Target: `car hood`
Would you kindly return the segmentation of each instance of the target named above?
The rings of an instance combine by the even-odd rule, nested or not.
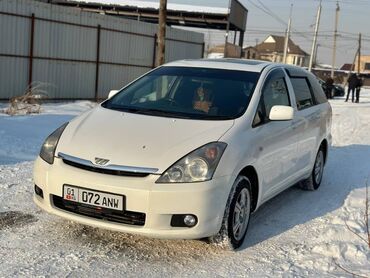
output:
[[[65,129],[58,144],[56,155],[59,152],[93,162],[98,158],[108,159],[110,164],[125,166],[155,168],[161,173],[182,157],[197,148],[210,142],[218,141],[234,124],[234,120],[218,121],[193,120],[151,116],[116,111],[103,108],[99,106],[75,119]]]

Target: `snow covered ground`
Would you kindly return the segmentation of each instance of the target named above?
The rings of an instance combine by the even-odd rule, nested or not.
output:
[[[117,276],[136,277],[273,277],[353,277],[339,268],[336,264],[363,276],[370,276],[370,252],[366,244],[348,230],[346,224],[360,233],[364,232],[359,221],[363,219],[366,181],[370,174],[370,89],[362,93],[362,104],[345,103],[342,98],[331,101],[333,108],[333,144],[322,185],[317,192],[305,192],[295,188],[287,190],[260,208],[252,218],[247,237],[241,249],[235,252],[220,250],[201,241],[175,241],[151,239],[93,228],[70,222],[47,214],[36,208],[32,201],[32,163],[44,138],[59,125],[91,107],[91,102],[77,102],[69,104],[50,104],[44,106],[44,112],[40,115],[12,117],[0,115],[0,277],[22,277],[41,276],[74,277]]]

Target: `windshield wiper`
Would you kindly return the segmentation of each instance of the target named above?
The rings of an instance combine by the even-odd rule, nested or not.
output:
[[[159,116],[170,117],[181,118],[188,119],[192,118],[185,114],[172,111],[166,111],[158,109],[138,109],[135,113],[147,115]]]
[[[133,107],[123,106],[115,105],[111,105],[107,104],[109,105],[102,106],[108,109],[117,110],[117,111],[126,112],[136,113],[141,110],[141,109]]]
[[[133,107],[128,106],[112,105],[106,105],[102,107],[104,107],[108,109],[116,110],[116,111],[133,113],[147,115],[159,116],[168,117],[181,118],[188,119],[192,118],[190,116],[183,113],[181,113],[173,111],[166,111],[158,109]]]
[[[173,118],[189,119],[200,120],[228,120],[233,119],[232,117],[222,116],[217,115],[195,114],[189,114],[184,112],[174,111],[167,111],[158,109],[150,108],[144,108],[134,107],[115,105],[105,105],[104,108],[110,109],[122,112],[125,112],[146,115],[157,116]]]

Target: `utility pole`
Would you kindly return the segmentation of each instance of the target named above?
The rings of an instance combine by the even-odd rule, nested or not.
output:
[[[359,39],[358,54],[358,74],[360,74],[361,68],[360,70],[361,62],[361,49],[362,39],[362,35],[363,34],[359,33]]]
[[[159,15],[158,33],[157,40],[157,53],[156,66],[159,66],[165,63],[165,47],[166,27],[167,7],[167,0],[160,0]]]
[[[319,44],[316,45],[315,53],[314,62],[316,66],[318,62],[318,57],[317,59],[318,55],[318,52],[319,46],[322,46]]]
[[[358,60],[358,67],[357,72],[360,73],[360,69],[361,53],[361,46],[362,36],[360,32],[359,35],[358,48],[354,57],[353,62],[351,66],[351,70],[348,72],[347,79],[348,81],[348,79],[353,72],[354,71],[356,70],[356,65],[355,67],[356,61],[356,57]]]
[[[332,63],[331,76],[332,79],[334,79],[334,69],[336,61],[336,51],[337,45],[338,27],[339,16],[340,8],[339,3],[337,2],[335,22],[334,38],[333,45]]]
[[[308,70],[311,71],[312,71],[313,59],[314,59],[315,49],[316,48],[318,32],[319,28],[321,13],[322,7],[321,2],[322,4],[322,0],[320,0],[320,3],[318,8],[316,22],[314,35],[313,42],[311,50],[311,54],[309,64]]]
[[[229,0],[228,9],[227,20],[227,24],[225,36],[225,41],[224,54],[224,58],[227,58],[228,54],[227,48],[228,42],[229,33],[230,29],[230,20],[231,4],[231,0]]]
[[[284,48],[283,63],[286,64],[287,62],[287,58],[289,42],[291,30],[292,14],[293,3],[292,5],[291,3],[290,15],[289,19],[288,26],[286,33]]]

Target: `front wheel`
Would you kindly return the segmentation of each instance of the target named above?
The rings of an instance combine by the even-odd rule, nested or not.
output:
[[[210,243],[219,244],[235,249],[239,248],[242,244],[245,238],[247,231],[249,223],[251,211],[251,185],[250,181],[247,177],[243,176],[238,176],[234,183],[230,193],[226,207],[222,224],[220,231],[215,235],[209,238]]]

